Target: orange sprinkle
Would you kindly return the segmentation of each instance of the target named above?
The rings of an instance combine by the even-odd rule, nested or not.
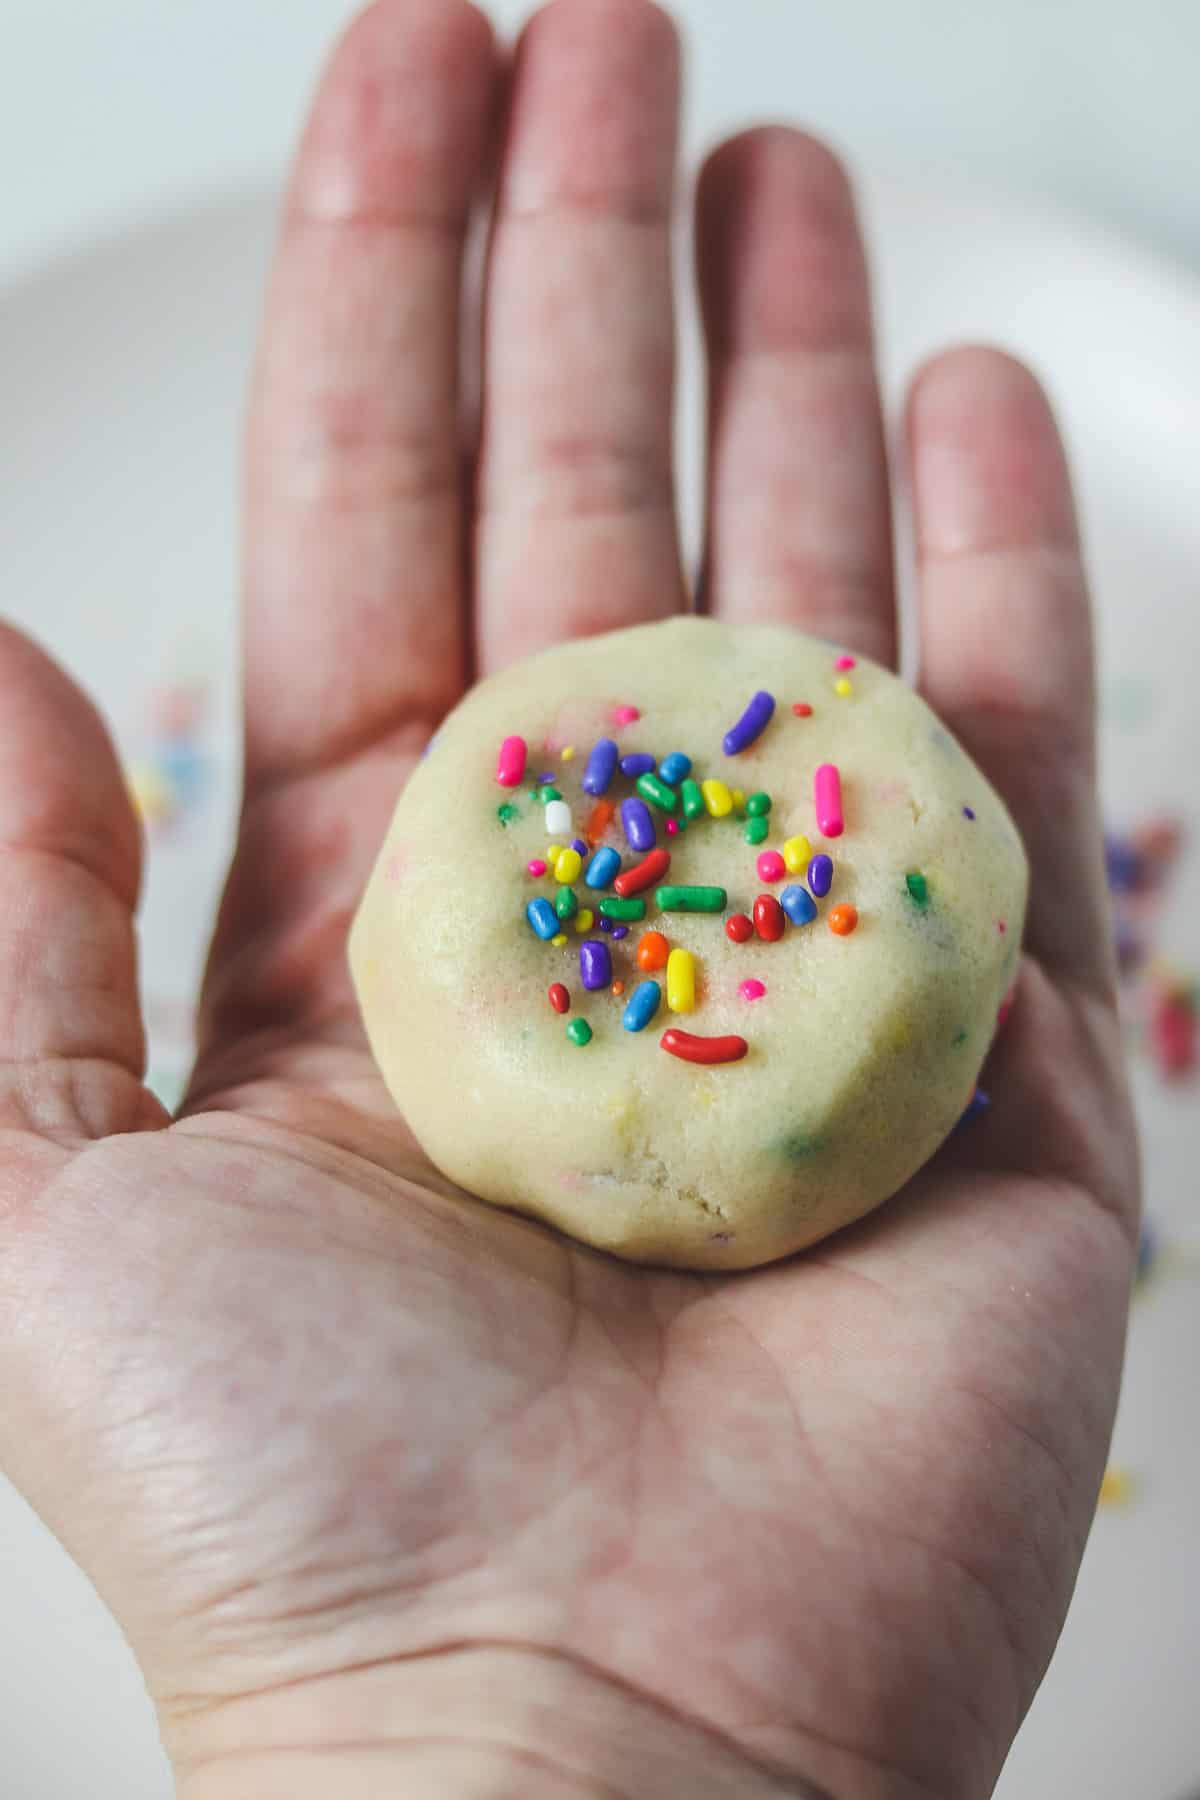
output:
[[[847,936],[855,930],[860,919],[856,908],[848,904],[842,904],[833,908],[828,917],[828,923],[831,930],[839,936]]]
[[[612,802],[602,799],[596,802],[589,815],[584,832],[585,839],[591,847],[595,847],[614,817],[616,809]]]
[[[640,938],[637,950],[637,961],[640,968],[648,973],[665,967],[669,953],[669,945],[664,935],[656,931],[648,931]]]
[[[612,995],[618,996],[622,995],[626,989],[623,980],[618,979],[613,982],[611,988]]]

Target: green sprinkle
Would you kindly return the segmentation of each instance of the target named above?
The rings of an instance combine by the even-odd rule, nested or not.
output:
[[[574,1044],[581,1047],[586,1046],[592,1039],[593,1034],[592,1029],[586,1020],[582,1018],[576,1018],[569,1023],[566,1028],[566,1036]]]
[[[788,1160],[794,1162],[802,1162],[820,1154],[826,1149],[826,1141],[819,1136],[811,1136],[799,1130],[789,1134],[779,1141],[778,1148],[781,1154]]]
[[[703,815],[706,810],[702,792],[698,783],[693,778],[687,778],[682,782],[680,790],[684,817],[689,820],[695,819]]]
[[[653,773],[647,772],[636,781],[636,791],[644,799],[668,813],[674,812],[677,804],[677,796],[676,791]]]
[[[769,834],[769,821],[764,817],[751,817],[746,826],[744,835],[746,842],[752,845],[758,845],[763,843]]]
[[[561,791],[551,785],[539,788],[535,791],[538,799],[542,802],[543,806],[554,800],[562,799]]]
[[[554,909],[559,919],[564,922],[569,921],[575,917],[579,907],[578,899],[573,888],[569,886],[561,886],[554,900]]]
[[[964,1045],[968,1040],[968,1033],[966,1029],[961,1029],[952,1041],[952,1048],[958,1048]]]
[[[764,792],[756,792],[748,797],[746,804],[746,812],[752,817],[764,817],[770,813],[772,804],[770,795]]]
[[[659,910],[664,912],[717,913],[724,911],[727,905],[727,893],[724,888],[715,886],[661,886],[656,891],[656,900]]]
[[[500,805],[497,810],[497,817],[502,826],[506,828],[511,823],[520,817],[519,809],[515,805],[506,802]]]
[[[621,922],[642,920],[645,916],[645,901],[639,897],[622,898],[610,896],[600,899],[599,910],[600,916]]]
[[[927,879],[921,872],[909,872],[905,877],[908,894],[916,906],[920,909],[926,909],[929,903],[929,895]]]

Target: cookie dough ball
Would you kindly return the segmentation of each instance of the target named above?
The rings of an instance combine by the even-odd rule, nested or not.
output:
[[[351,933],[351,964],[368,1036],[387,1085],[434,1164],[470,1193],[547,1221],[576,1238],[631,1260],[703,1269],[738,1269],[788,1255],[868,1212],[896,1192],[941,1144],[969,1106],[1019,954],[1028,869],[1017,831],[994,790],[920,698],[886,670],[789,630],[680,618],[553,649],[476,687],[446,721],[404,791]]]

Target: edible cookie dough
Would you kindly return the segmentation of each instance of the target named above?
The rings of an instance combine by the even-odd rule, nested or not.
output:
[[[474,1196],[528,1213],[626,1259],[695,1268],[738,1269],[789,1255],[885,1202],[932,1154],[969,1109],[1019,953],[1027,890],[1027,858],[999,797],[923,701],[883,668],[781,627],[729,627],[690,616],[555,648],[482,683],[449,715],[403,793],[351,933],[351,965],[371,1046],[389,1088],[434,1164]]]

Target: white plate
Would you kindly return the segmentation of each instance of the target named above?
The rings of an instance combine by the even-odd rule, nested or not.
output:
[[[169,1087],[184,1058],[186,1007],[234,813],[233,662],[235,440],[258,291],[272,227],[272,197],[249,191],[59,264],[0,295],[0,345],[6,513],[2,585],[8,611],[46,642],[101,700],[131,758],[147,751],[146,693],[178,678],[208,683],[213,708],[201,748],[213,780],[209,795],[153,853],[143,941],[159,1077]],[[1112,815],[1123,824],[1164,812],[1197,811],[1200,522],[1200,299],[1184,278],[1073,224],[946,192],[944,182],[886,179],[865,182],[884,323],[885,377],[894,403],[901,373],[939,343],[980,335],[1019,350],[1050,384],[1075,455],[1102,616],[1105,782]],[[1195,1278],[1169,1266],[1138,1303],[1114,1457],[1142,1478],[1138,1503],[1099,1518],[1061,1649],[1000,1784],[1003,1799],[1174,1800],[1200,1779],[1200,1710],[1194,1705],[1200,1553],[1193,1522],[1200,1500],[1200,1456],[1188,1381],[1200,1344]],[[71,1800],[103,1790],[142,1800],[171,1793],[141,1685],[122,1641],[83,1579],[10,1492],[0,1486],[0,1692],[0,1765],[12,1800]],[[1200,1149],[1196,1089],[1170,1093],[1140,1068],[1152,1215],[1169,1243],[1200,1242],[1191,1204]],[[1200,887],[1195,859],[1187,861],[1163,924],[1163,948],[1185,966],[1200,968]],[[682,418],[694,428],[700,400],[690,331]],[[698,466],[693,452],[682,463],[693,491]]]

